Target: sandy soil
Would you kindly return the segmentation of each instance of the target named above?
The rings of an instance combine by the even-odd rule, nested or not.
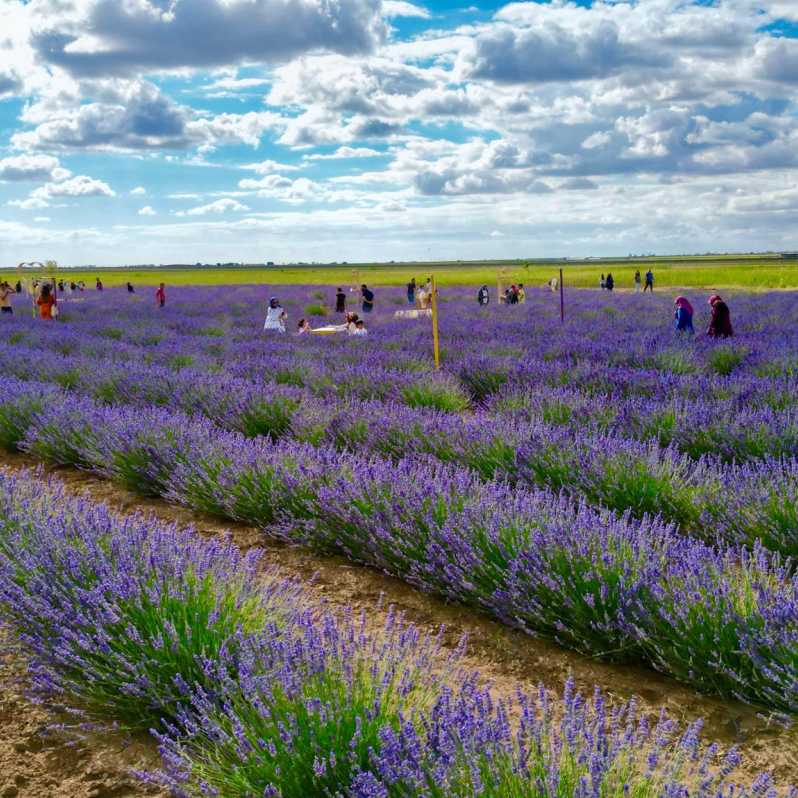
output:
[[[467,664],[480,671],[491,684],[497,696],[511,695],[519,683],[530,690],[541,683],[558,691],[570,674],[580,689],[590,692],[596,684],[617,701],[637,696],[641,706],[656,715],[662,706],[673,716],[686,721],[705,718],[705,737],[727,746],[738,746],[745,758],[747,775],[770,769],[779,785],[798,784],[798,729],[788,730],[759,716],[755,709],[743,704],[706,697],[646,668],[610,665],[565,650],[556,645],[507,628],[471,610],[425,594],[396,579],[338,557],[321,556],[308,549],[272,543],[256,528],[228,523],[153,499],[144,499],[109,482],[74,469],[56,469],[57,476],[75,492],[106,503],[123,514],[141,510],[163,520],[193,525],[200,535],[217,536],[229,531],[240,548],[262,547],[266,552],[264,564],[276,565],[284,574],[306,582],[310,596],[335,608],[367,609],[371,624],[381,625],[387,605],[393,605],[422,630],[433,634],[445,625],[444,648],[453,648],[465,633],[469,638]],[[88,741],[80,756],[70,749],[68,757],[40,742],[36,732],[44,723],[44,711],[23,701],[16,692],[0,692],[0,796],[118,796],[153,795],[124,775],[136,761],[156,762],[154,747],[145,740],[126,747],[125,740]],[[36,465],[30,457],[3,454],[0,465],[14,469]],[[48,778],[61,786],[53,791],[42,788]],[[27,746],[44,746],[32,756]],[[14,778],[31,779],[19,787]]]

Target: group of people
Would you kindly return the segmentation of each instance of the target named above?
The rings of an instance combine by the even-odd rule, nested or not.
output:
[[[326,333],[345,332],[350,336],[365,337],[368,333],[365,323],[355,312],[346,312],[345,303],[346,296],[340,287],[336,294],[336,312],[346,314],[344,323],[339,325],[333,325],[322,328],[314,329],[306,318],[302,318],[297,322],[297,335],[322,332]],[[269,301],[263,330],[284,334],[286,330],[287,313],[276,296],[272,296]],[[370,312],[373,307],[373,293],[369,302],[371,306],[366,312]],[[363,301],[365,306],[366,300],[364,295]],[[343,297],[343,301],[339,298]]]
[[[709,298],[708,303],[711,309],[711,315],[707,333],[710,337],[721,338],[727,338],[733,336],[733,330],[729,308],[720,295],[715,294]],[[687,298],[680,296],[674,300],[675,309],[674,313],[675,327],[678,332],[694,333],[693,318],[694,313],[692,305]]]
[[[650,268],[645,274],[645,281],[643,285],[640,270],[636,270],[634,276],[634,288],[636,293],[649,291],[653,294],[654,286],[654,276],[653,272]],[[615,281],[613,275],[608,272],[606,276],[602,273],[600,276],[600,288],[603,290],[613,291],[615,286]]]
[[[499,294],[499,302],[510,305],[518,304],[522,304],[526,302],[526,291],[523,283],[516,284],[512,284]],[[483,284],[477,294],[477,301],[480,306],[487,306],[490,302],[490,293],[486,284]]]
[[[417,283],[415,278],[412,277],[406,288],[406,293],[408,304],[412,306],[416,306],[419,310],[428,310],[432,304],[433,294],[432,279],[428,277],[423,284]]]

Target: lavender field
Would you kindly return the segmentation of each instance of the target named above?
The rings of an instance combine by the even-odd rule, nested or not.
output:
[[[478,307],[473,289],[445,288],[440,295],[442,369],[433,370],[430,321],[393,318],[407,304],[401,288],[379,288],[366,337],[295,335],[298,319],[328,325],[335,290],[310,287],[275,288],[289,316],[285,336],[261,330],[269,291],[261,286],[171,289],[165,308],[157,308],[150,289],[90,291],[65,300],[57,322],[34,320],[21,296],[0,325],[0,445],[46,462],[86,469],[149,496],[259,527],[265,536],[337,554],[592,658],[647,666],[705,693],[789,721],[798,711],[798,336],[798,304],[791,293],[728,296],[736,336],[720,342],[703,335],[710,313],[704,296],[694,296],[696,336],[674,331],[672,296],[569,291],[564,325],[555,293],[530,289],[525,305]],[[143,522],[119,522],[101,508],[66,499],[44,502],[59,489],[28,475],[0,483],[0,608],[31,660],[34,688],[95,721],[158,734],[166,765],[153,779],[179,795],[300,796],[720,795],[730,791],[737,755],[716,764],[693,728],[677,730],[666,718],[653,726],[631,706],[609,709],[600,694],[587,702],[566,684],[562,698],[521,693],[513,706],[494,704],[476,676],[453,662],[454,682],[432,675],[426,664],[435,647],[397,619],[379,636],[348,620],[310,611],[300,585],[255,578],[252,564],[230,546],[201,544],[189,534]],[[764,795],[775,789],[765,775],[735,794]]]

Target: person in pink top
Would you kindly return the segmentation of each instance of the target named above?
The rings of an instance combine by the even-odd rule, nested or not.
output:
[[[165,287],[165,283],[160,283],[155,295],[156,301],[159,307],[164,308],[166,299]]]

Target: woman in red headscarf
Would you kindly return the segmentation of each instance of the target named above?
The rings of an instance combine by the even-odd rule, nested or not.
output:
[[[707,333],[711,337],[727,338],[733,336],[733,330],[730,317],[730,310],[726,304],[719,295],[712,295],[708,301],[711,308],[711,318]]]
[[[674,314],[676,330],[684,332],[694,333],[693,321],[693,309],[691,304],[684,296],[680,296],[675,299],[675,310]]]

